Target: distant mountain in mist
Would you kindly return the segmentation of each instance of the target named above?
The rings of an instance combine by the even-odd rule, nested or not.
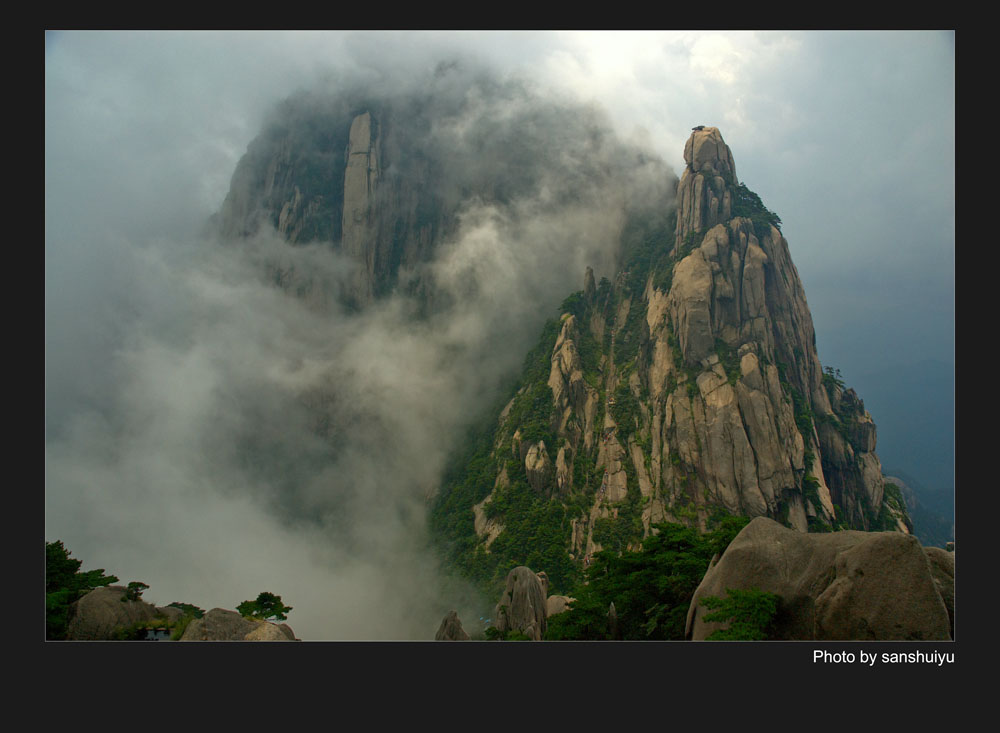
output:
[[[455,299],[431,264],[443,244],[463,236],[463,226],[500,226],[511,239],[527,235],[538,239],[539,254],[549,250],[571,259],[566,264],[582,271],[585,264],[611,266],[615,251],[590,240],[619,228],[625,209],[662,202],[673,184],[671,172],[657,156],[618,140],[603,113],[594,107],[540,97],[526,82],[503,80],[456,65],[441,65],[424,90],[389,95],[370,88],[344,89],[331,94],[300,93],[282,103],[238,164],[229,193],[212,224],[224,238],[247,237],[270,232],[291,244],[325,243],[342,258],[345,269],[336,297],[356,309],[392,293],[417,295],[424,306],[445,307]],[[310,274],[279,269],[273,275],[285,286],[309,290]],[[483,286],[470,278],[460,287],[473,290]],[[572,247],[563,241],[567,235],[580,238]],[[513,262],[508,267],[531,266],[531,261]],[[578,262],[584,253],[595,262]],[[527,282],[532,273],[520,273]]]

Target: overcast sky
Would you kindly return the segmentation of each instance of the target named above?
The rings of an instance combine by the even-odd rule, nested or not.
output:
[[[282,592],[274,580],[289,564],[327,569],[338,561],[315,535],[321,529],[277,524],[247,496],[195,490],[189,468],[169,461],[153,470],[148,459],[165,442],[183,453],[192,436],[160,415],[182,411],[202,397],[184,388],[212,369],[213,352],[184,347],[207,332],[190,328],[194,304],[237,295],[249,313],[266,295],[244,292],[236,279],[177,280],[204,220],[221,205],[237,162],[274,104],[296,90],[348,79],[405,85],[450,56],[469,57],[603,106],[621,135],[653,147],[679,175],[684,143],[694,125],[717,125],[733,152],[738,175],[780,218],[815,321],[820,360],[841,369],[882,426],[876,407],[894,409],[888,396],[864,393],[867,376],[933,362],[954,368],[954,277],[955,51],[951,32],[771,33],[732,32],[474,33],[69,32],[45,35],[46,540],[62,539],[87,568],[101,566],[127,580],[144,579],[156,603],[178,600],[229,608],[265,589]],[[341,564],[324,597],[353,598],[335,624],[308,605],[321,605],[300,583],[284,593],[293,629],[306,638],[384,638],[394,636],[366,623],[392,592],[393,577],[371,585],[372,566]],[[130,436],[132,449],[100,438],[114,433],[115,412],[124,401],[159,427]],[[254,570],[233,578],[234,557]],[[197,299],[177,297],[196,281]],[[156,361],[157,370],[136,367],[143,360]],[[880,446],[894,439],[879,430]],[[403,624],[391,614],[380,623]],[[115,511],[124,501],[137,509]],[[170,494],[178,483],[189,493]]]

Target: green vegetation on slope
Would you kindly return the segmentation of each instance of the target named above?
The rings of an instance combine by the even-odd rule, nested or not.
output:
[[[545,640],[598,640],[612,638],[608,615],[610,603],[614,603],[618,622],[618,637],[627,640],[657,639],[662,640],[683,640],[686,616],[693,594],[704,575],[714,554],[723,552],[738,532],[749,522],[749,518],[718,512],[712,519],[712,528],[705,534],[694,528],[671,523],[654,525],[656,533],[646,537],[640,550],[617,553],[606,550],[596,554],[593,563],[587,570],[585,580],[568,594],[575,599],[569,611],[548,618]]]
[[[759,196],[754,192],[747,188],[745,184],[741,183],[736,187],[731,187],[733,193],[732,216],[749,218],[753,224],[755,233],[759,239],[769,233],[771,224],[780,231],[781,227],[781,220],[778,215],[768,210],[763,204]]]
[[[551,318],[545,325],[539,341],[526,357],[518,385],[507,392],[507,401],[513,400],[508,415],[500,427],[494,422],[501,409],[501,404],[485,418],[486,422],[470,432],[469,439],[456,453],[446,472],[442,487],[431,509],[430,527],[439,551],[446,560],[489,595],[497,594],[508,571],[519,564],[546,570],[554,589],[569,587],[575,580],[578,570],[566,553],[569,540],[571,514],[567,504],[531,489],[523,465],[511,452],[513,432],[520,429],[520,442],[545,442],[546,450],[553,454],[556,443],[551,427],[552,393],[548,383],[552,351],[560,329],[560,321]],[[500,520],[505,527],[487,552],[475,532],[473,506],[488,496],[493,489],[500,470],[506,466],[509,484],[497,490],[492,499],[484,508],[486,515]]]
[[[597,467],[598,451],[603,439],[604,411],[608,410],[619,429],[618,440],[624,445],[633,434],[649,462],[650,440],[644,431],[642,400],[648,397],[642,366],[642,352],[649,339],[644,292],[651,273],[671,272],[676,213],[665,207],[628,214],[622,236],[616,285],[603,277],[589,299],[583,290],[567,296],[558,312],[576,319],[573,339],[585,381],[598,395],[592,449],[583,450],[582,415],[572,417],[566,436],[555,436],[552,392],[548,385],[552,350],[563,321],[548,321],[532,353],[526,357],[520,380],[507,394],[510,405],[506,418],[499,425],[489,416],[456,451],[430,515],[432,535],[445,560],[490,595],[496,594],[510,568],[522,564],[548,573],[552,593],[563,593],[580,581],[584,558],[570,556],[574,520],[589,525],[589,514],[598,497],[605,466]],[[619,552],[643,539],[642,510],[648,500],[640,495],[635,468],[628,457],[623,462],[628,484],[626,500],[607,504],[611,512],[593,523],[594,541]],[[549,487],[530,487],[523,460],[524,445],[543,441],[553,464],[565,437],[572,445],[564,454],[570,465],[570,484],[557,491],[553,476]],[[494,492],[482,510],[501,530],[487,550],[484,538],[476,535],[473,507]],[[617,378],[613,395],[606,392],[612,363]],[[638,395],[630,387],[630,376],[640,373]],[[503,473],[507,479],[497,485],[497,477]],[[499,414],[503,405],[498,405],[491,415]]]
[[[673,263],[669,254],[673,245],[676,222],[676,211],[672,209],[667,213],[657,211],[640,215],[635,213],[627,219],[622,235],[621,243],[620,270],[624,275],[623,282],[625,295],[632,295],[634,302],[644,291],[650,272],[671,272]]]
[[[884,498],[877,519],[872,529],[879,531],[891,531],[897,529],[897,517],[902,518],[912,532],[912,523],[909,518],[904,500],[899,486],[891,482],[885,482],[884,487]]]
[[[726,629],[718,629],[707,636],[707,640],[765,640],[769,638],[780,598],[778,595],[755,588],[741,589],[726,589],[727,598],[708,596],[701,599],[701,604],[714,612],[704,616],[705,621],[712,622],[729,623]]]

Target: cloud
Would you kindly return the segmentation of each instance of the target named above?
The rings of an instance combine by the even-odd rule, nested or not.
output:
[[[75,237],[71,226],[50,233],[51,279],[67,286],[47,296],[53,332],[48,333],[46,487],[46,537],[61,540],[86,563],[150,584],[149,599],[230,608],[266,589],[295,608],[288,621],[304,639],[430,638],[447,609],[458,606],[469,621],[493,605],[441,571],[425,535],[427,503],[438,487],[446,461],[474,419],[496,399],[500,380],[516,371],[543,323],[565,296],[581,287],[586,266],[612,275],[616,238],[628,209],[670,206],[671,174],[659,161],[617,142],[596,109],[543,100],[523,81],[502,82],[479,66],[459,66],[409,98],[395,98],[387,156],[405,177],[415,150],[443,166],[434,192],[443,207],[455,207],[455,223],[432,261],[413,264],[401,277],[425,279],[435,306],[419,319],[420,304],[404,288],[356,314],[343,309],[336,294],[358,267],[329,240],[289,247],[266,225],[242,242],[218,241],[191,234],[200,209],[182,197],[148,200],[138,194],[131,216],[106,222],[90,236]],[[308,142],[309,131],[346,113],[322,85],[295,95],[266,117],[279,133]],[[60,268],[71,253],[115,265],[78,282]],[[160,221],[177,215],[179,236],[144,235],[143,218]],[[90,350],[68,336],[76,326],[104,337]],[[87,400],[76,389],[78,375],[104,388]],[[101,304],[98,322],[89,322],[71,304]],[[377,100],[383,88],[366,86],[363,98]],[[267,136],[258,153],[267,165]],[[72,197],[73,185],[52,195]]]

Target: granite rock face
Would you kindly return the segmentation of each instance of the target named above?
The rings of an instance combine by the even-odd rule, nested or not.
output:
[[[704,230],[729,219],[732,211],[732,194],[725,184],[736,181],[736,167],[730,148],[724,141],[718,129],[714,127],[704,127],[692,133],[685,145],[684,156],[686,167],[682,174],[678,188],[678,208],[677,229],[678,241],[682,241],[690,233]]]
[[[591,268],[584,274],[583,289],[566,300],[551,346],[547,379],[545,385],[524,383],[500,417],[494,439],[497,485],[529,485],[535,493],[588,509],[571,517],[567,555],[582,567],[601,549],[636,548],[657,522],[676,522],[706,528],[717,509],[749,517],[769,517],[799,531],[844,529],[912,531],[904,505],[886,494],[876,447],[876,426],[860,397],[820,363],[810,310],[778,218],[737,177],[733,153],[716,127],[696,128],[684,148],[685,168],[673,201],[664,201],[662,217],[647,214],[625,227],[641,234],[621,241],[623,264],[613,282],[605,278],[598,284]],[[491,543],[514,521],[495,513],[488,534],[485,522],[477,522],[476,532]],[[546,418],[550,436],[531,443],[520,438]],[[551,409],[543,415],[536,396],[546,385],[551,392]],[[514,474],[502,446],[512,445],[522,465]],[[496,492],[477,503],[478,513],[486,510]]]
[[[699,604],[707,596],[725,597],[727,589],[756,589],[776,594],[780,597],[773,635],[774,639],[819,640],[946,640],[952,638],[954,603],[954,558],[938,548],[923,548],[913,536],[897,532],[865,532],[849,530],[830,533],[805,534],[791,530],[768,518],[758,517],[745,527],[706,574],[693,597],[687,619],[687,638],[702,640],[722,625],[703,621],[708,610]]]
[[[925,545],[924,549],[930,563],[931,573],[938,591],[948,611],[949,618],[950,634],[954,639],[955,593],[955,553],[936,547]]]

